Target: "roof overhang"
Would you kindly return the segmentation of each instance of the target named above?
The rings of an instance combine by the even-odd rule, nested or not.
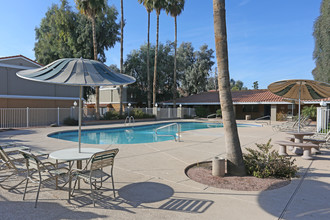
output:
[[[0,98],[7,99],[33,99],[50,100],[79,100],[79,97],[61,97],[45,96],[31,96],[15,95],[0,95]]]

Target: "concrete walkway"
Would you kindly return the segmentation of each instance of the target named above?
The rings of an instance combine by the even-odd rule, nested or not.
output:
[[[210,160],[215,156],[225,156],[225,151],[223,128],[212,128],[201,130],[189,131],[182,134],[181,142],[170,141],[144,144],[116,145],[97,145],[83,144],[82,147],[94,147],[106,149],[119,148],[119,153],[115,161],[114,175],[117,198],[113,198],[111,183],[104,186],[109,189],[99,193],[95,209],[92,204],[87,185],[82,184],[82,190],[77,191],[73,200],[68,204],[66,191],[42,187],[37,209],[34,208],[36,185],[31,185],[25,201],[21,201],[24,184],[14,190],[9,192],[0,188],[0,219],[163,219],[306,219],[330,219],[330,151],[322,148],[322,154],[317,156],[314,160],[303,160],[298,156],[293,156],[300,169],[300,177],[295,179],[288,185],[279,189],[264,191],[236,191],[214,188],[192,181],[185,175],[184,170],[190,164],[202,161]],[[17,130],[0,132],[0,142],[14,141],[27,145],[36,150],[53,151],[68,148],[77,147],[77,143],[50,138],[46,135],[52,132],[73,129],[71,126],[70,127],[41,128]],[[254,147],[256,143],[265,143],[271,138],[273,142],[284,139],[287,135],[280,132],[274,132],[270,126],[263,127],[242,127],[238,129],[242,148]],[[88,126],[87,128],[110,127],[103,124],[102,126]],[[121,126],[123,125],[111,125],[111,127]],[[279,147],[274,145],[275,150]]]

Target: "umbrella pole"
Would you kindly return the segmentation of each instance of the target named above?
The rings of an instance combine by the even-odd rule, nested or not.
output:
[[[79,154],[81,151],[81,129],[82,113],[82,86],[80,86],[79,97],[79,122],[78,126],[79,125],[78,135],[79,149]]]
[[[300,132],[300,119],[301,115],[300,117],[301,111],[300,112],[301,108],[301,86],[300,84],[299,91],[299,101],[298,116],[298,132]]]

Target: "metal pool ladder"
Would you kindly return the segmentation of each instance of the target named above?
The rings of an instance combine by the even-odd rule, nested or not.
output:
[[[181,130],[181,125],[178,123],[170,123],[172,124],[165,125],[160,127],[155,130],[156,137],[157,136],[171,136],[171,137],[173,136],[175,140],[176,141],[180,142]],[[177,128],[177,132],[176,135],[166,134],[158,134],[158,130],[166,128],[172,126],[174,126],[175,124]]]
[[[133,116],[127,116],[125,120],[125,127],[127,125],[127,121],[128,121],[128,125],[132,124],[130,123],[135,123],[135,120]]]

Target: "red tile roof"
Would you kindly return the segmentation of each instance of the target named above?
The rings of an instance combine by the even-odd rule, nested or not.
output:
[[[289,100],[276,95],[270,92],[269,90],[265,89],[261,89],[259,90],[250,90],[232,91],[232,98],[234,103],[271,103],[286,102],[290,102]],[[206,104],[217,104],[220,102],[219,99],[219,92],[217,91],[211,90],[213,91],[205,92],[185,97],[179,98],[176,101],[176,103],[180,103],[184,104],[187,103],[191,104],[196,103],[201,104],[205,103]],[[325,101],[330,101],[330,97],[326,99],[322,99]],[[164,102],[165,103],[172,103],[172,100]],[[319,100],[311,100],[314,101],[321,101]],[[309,102],[305,100],[304,100],[304,102]]]
[[[22,55],[16,55],[14,56],[0,57],[0,60],[5,59],[19,58],[23,58],[38,65],[43,66],[43,65],[33,60]]]

